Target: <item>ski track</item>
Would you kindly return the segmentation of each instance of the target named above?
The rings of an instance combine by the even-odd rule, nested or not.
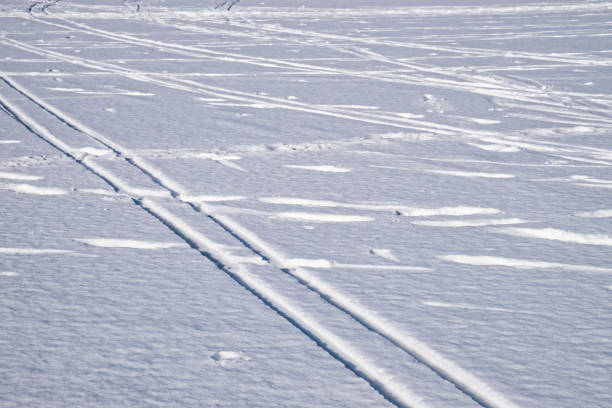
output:
[[[372,312],[320,279],[303,267],[295,267],[288,258],[251,231],[224,215],[218,214],[204,202],[195,203],[187,201],[183,198],[194,196],[155,167],[118,144],[45,102],[10,78],[3,76],[2,80],[13,89],[60,121],[110,149],[132,166],[137,168],[176,199],[188,203],[193,209],[206,215],[243,245],[282,271],[296,279],[308,288],[320,294],[322,299],[349,315],[366,328],[378,334],[428,367],[443,379],[449,382],[482,406],[489,407],[516,407],[506,397],[472,374],[407,333],[399,330],[390,322]],[[81,150],[72,148],[26,115],[4,97],[0,96],[1,105],[16,119],[34,133],[104,180],[117,191],[128,195],[134,203],[151,214],[191,246],[213,262],[218,267],[306,334],[332,355],[365,380],[385,398],[401,407],[416,407],[425,406],[422,399],[391,379],[382,377],[378,368],[360,357],[360,352],[308,316],[306,312],[298,309],[288,300],[251,275],[243,265],[239,264],[220,247],[151,199],[132,190],[128,184],[96,162],[91,156]],[[500,212],[493,209],[460,207],[432,210],[412,210],[416,216],[434,214],[462,215],[483,213],[488,214]]]
[[[389,81],[399,81],[415,84],[426,82],[430,84],[439,84],[450,89],[458,89],[489,96],[515,100],[530,104],[530,110],[538,110],[542,108],[539,104],[550,105],[555,107],[543,109],[548,113],[555,112],[567,116],[578,115],[575,110],[584,110],[589,113],[597,109],[591,104],[583,107],[584,101],[574,103],[571,110],[565,108],[569,95],[542,91],[541,87],[531,87],[531,84],[522,83],[512,84],[507,78],[478,75],[467,75],[456,70],[450,71],[435,67],[410,64],[393,60],[367,50],[367,56],[386,63],[398,65],[417,71],[451,77],[447,80],[431,77],[424,78],[416,82],[412,80],[385,76],[379,72],[375,75],[368,75],[366,79]],[[119,41],[126,41],[136,45],[153,47],[173,52],[181,52],[185,51],[210,53],[221,56],[224,60],[267,66],[272,63],[282,66],[288,65],[295,68],[304,69],[309,72],[330,72],[343,75],[363,77],[364,73],[345,70],[338,71],[331,68],[304,64],[298,64],[284,60],[273,60],[231,53],[221,53],[212,50],[165,43],[138,38],[127,35],[119,35],[68,20],[62,19],[63,21],[89,33],[101,35]],[[534,54],[506,53],[505,57],[526,58],[536,59],[543,58],[548,60],[558,58],[541,54]],[[576,64],[585,63],[589,65],[600,63],[607,65],[612,65],[607,59],[598,62],[575,59],[569,60],[565,59],[566,63]],[[609,126],[612,113],[608,110],[602,110],[608,118],[586,114],[582,114],[584,118],[590,117],[601,120]],[[353,41],[355,37],[337,36],[332,35],[336,40]],[[458,50],[452,49],[437,49],[440,51],[469,53],[469,50]],[[300,30],[296,31],[303,35],[308,35],[310,40],[318,33],[309,32],[305,34]],[[255,27],[259,30],[276,29],[263,25]],[[296,30],[283,30],[284,34],[295,34]],[[418,44],[403,44],[413,48],[420,48]],[[39,19],[39,21],[55,25],[59,24]],[[236,31],[230,31],[224,34],[236,35]],[[164,21],[158,18],[154,22]],[[490,57],[492,51],[486,51]],[[61,24],[61,28],[69,28]],[[207,28],[204,32],[211,33]]]
[[[98,35],[118,41],[126,41],[132,44],[160,49],[171,52],[177,52],[183,54],[187,52],[189,56],[199,56],[199,54],[193,55],[193,52],[219,55],[224,60],[269,66],[271,60],[254,57],[224,53],[199,48],[166,43],[133,37],[128,35],[121,35],[98,29],[92,28],[84,24],[62,19],[66,24],[70,24],[76,27],[46,21],[43,19],[37,19],[37,21],[58,26],[65,29],[81,31],[91,34]],[[573,110],[565,109],[566,103],[551,102],[550,98],[546,99],[541,99],[542,93],[540,89],[535,89],[531,93],[521,97],[517,96],[521,90],[525,90],[525,84],[512,88],[507,91],[499,88],[501,81],[493,79],[493,83],[496,88],[494,94],[489,91],[490,85],[482,86],[482,82],[482,78],[478,77],[481,82],[481,87],[473,83],[469,86],[461,85],[459,89],[477,93],[484,89],[486,96],[510,99],[517,99],[524,103],[530,103],[529,110],[537,110],[541,107],[533,102],[538,98],[538,104],[553,104],[556,108],[545,108],[546,113],[556,112],[568,116],[577,115],[576,111],[577,107],[573,105]],[[459,128],[446,125],[442,126],[429,122],[417,121],[411,118],[412,129],[426,130],[423,126],[429,126],[429,130],[433,129],[442,134],[449,134],[448,132],[468,133],[475,134],[483,133],[474,129]],[[307,71],[330,73],[341,75],[364,76],[361,72],[354,72],[343,70],[338,71],[333,69],[301,64],[297,65],[284,60],[273,60],[274,63],[284,65],[289,64],[297,69],[303,69]],[[274,97],[266,106],[273,107],[278,107],[288,109],[296,109],[300,106],[313,114],[312,106],[301,104],[297,105],[289,103],[296,101],[284,100],[280,100]],[[612,126],[612,121],[599,116],[594,116],[595,119],[604,122],[598,123],[602,126]],[[386,79],[378,75],[368,75],[366,79],[381,80],[389,80],[393,81],[393,79]],[[374,115],[384,120],[395,119],[399,118],[386,115]],[[435,80],[431,78],[426,78],[422,81],[418,82],[419,84],[425,82],[430,83]],[[354,117],[355,111],[348,113],[353,116],[352,120],[364,120],[364,118],[358,119]],[[186,81],[193,85],[197,86],[202,90],[202,84],[195,84],[191,81]],[[371,123],[384,124],[378,120],[369,119]],[[328,109],[325,109],[327,115],[335,116]],[[594,108],[590,105],[587,111],[592,112]],[[249,101],[257,105],[261,105],[261,102]],[[608,115],[612,114],[608,109],[604,112]],[[216,91],[229,91],[226,89],[216,89]],[[180,80],[173,78],[176,81],[185,82],[185,80]],[[469,80],[469,78],[458,78],[460,79]],[[76,59],[69,62],[76,63]],[[147,75],[139,71],[140,75]],[[108,67],[108,63],[103,63],[104,65]],[[344,112],[337,112],[340,114],[346,113]],[[167,75],[166,80],[170,79]],[[254,94],[249,96],[256,97]],[[114,66],[113,68],[122,68]],[[266,101],[262,104],[266,105]],[[443,72],[441,74],[447,74]]]
[[[252,275],[244,265],[238,263],[219,245],[198,232],[187,223],[151,199],[140,195],[132,191],[127,184],[114,174],[98,164],[78,150],[71,147],[55,136],[47,129],[35,121],[0,94],[0,104],[33,133],[67,155],[107,183],[117,191],[129,196],[135,204],[156,218],[190,246],[198,251],[246,289],[286,319],[356,374],[364,379],[385,398],[400,407],[426,407],[421,397],[415,395],[404,386],[386,377],[381,369],[363,357],[363,353],[319,323],[306,312],[294,306],[292,302]],[[74,122],[8,78],[3,80],[29,99],[64,122],[82,131],[82,124]],[[151,172],[156,173],[155,179],[160,185],[165,184],[173,185],[172,192],[177,187],[173,182],[160,175],[156,169],[148,167],[143,172],[153,178]],[[8,248],[0,253],[18,254],[41,253],[36,250],[23,250]],[[131,164],[142,167],[145,162],[131,156],[127,161]],[[115,143],[94,132],[93,139],[104,139],[107,145]],[[109,241],[95,241],[88,242],[95,244],[108,244]],[[43,253],[61,253],[55,251],[43,250]],[[230,221],[225,217],[226,224]],[[201,203],[198,208],[203,208]]]
[[[285,99],[274,98],[250,93],[238,92],[223,88],[207,86],[188,80],[182,80],[170,75],[163,75],[155,74],[155,79],[151,74],[140,71],[128,70],[120,66],[72,57],[23,44],[14,40],[6,40],[13,46],[43,55],[55,57],[68,62],[96,69],[108,71],[134,79],[158,85],[191,92],[202,93],[231,100],[236,100],[242,103],[246,102],[251,105],[262,105],[330,116],[338,118],[361,121],[376,124],[382,124],[422,131],[426,131],[441,135],[464,134],[504,146],[508,149],[524,149],[553,154],[564,152],[576,153],[576,150],[560,149],[544,146],[540,144],[509,141],[501,135],[491,138],[491,132],[486,132],[446,125],[442,126],[430,122],[426,122],[378,113],[373,115],[365,113],[361,110],[351,110],[325,107],[318,105],[312,105]],[[116,40],[123,40],[142,45],[158,48],[162,46],[156,41],[128,38],[123,35],[118,36],[109,32],[88,27],[78,23],[68,22],[76,25],[86,32],[96,34]],[[570,157],[559,155],[559,157],[586,162],[612,165],[610,162],[595,161],[574,156]],[[169,51],[177,52],[177,46],[182,53],[185,47],[171,44]],[[240,166],[223,162],[223,163],[243,172]],[[397,119],[409,123],[396,124]],[[72,29],[61,24],[61,28]],[[530,95],[529,101],[533,100],[534,95]],[[379,78],[375,74],[371,79]],[[560,113],[571,114],[562,110]],[[586,152],[591,156],[594,152]],[[606,124],[599,123],[600,127]],[[343,75],[348,73],[339,72]],[[532,110],[536,107],[530,106]],[[49,23],[55,25],[58,23]]]
[[[151,84],[188,92],[204,94],[244,103],[261,105],[340,118],[375,124],[391,126],[398,128],[432,132],[444,135],[452,135],[457,132],[478,134],[483,133],[475,129],[467,129],[404,118],[382,113],[376,114],[353,109],[324,107],[290,100],[277,98],[202,84],[190,80],[180,79],[168,74],[158,74],[128,69],[124,67],[106,62],[101,62],[79,57],[71,56],[54,51],[45,50],[13,39],[0,39],[0,43],[45,56],[49,56],[63,61],[98,70],[110,72],[135,80]]]

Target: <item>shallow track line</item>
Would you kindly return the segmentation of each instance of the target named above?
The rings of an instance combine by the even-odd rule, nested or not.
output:
[[[265,96],[214,86],[202,84],[194,81],[177,79],[167,74],[159,74],[127,69],[114,64],[65,55],[57,52],[46,50],[11,39],[2,39],[0,43],[31,52],[89,68],[110,72],[135,80],[191,93],[205,94],[242,102],[267,104],[277,108],[298,111],[375,124],[390,126],[403,129],[412,129],[446,135],[452,135],[459,133],[490,135],[490,132],[412,119],[393,116],[386,114],[376,114],[343,108],[324,107],[300,102]]]
[[[507,78],[467,74],[455,71],[425,65],[395,61],[372,51],[368,51],[368,58],[395,65],[427,74],[432,74],[450,78],[425,77],[416,79],[403,75],[379,73],[375,75],[354,70],[334,68],[270,58],[264,58],[211,50],[200,47],[189,46],[145,39],[126,34],[118,34],[95,28],[59,17],[58,18],[70,26],[33,17],[36,21],[73,31],[89,33],[118,41],[193,57],[214,57],[227,61],[264,66],[286,67],[324,74],[350,76],[366,79],[386,82],[419,85],[426,83],[433,86],[478,94],[489,97],[496,97],[530,104],[530,110],[545,110],[552,108],[559,110],[562,114],[575,115],[574,110],[585,111],[590,113],[599,112],[607,116],[612,113],[608,110],[603,110],[588,106],[568,108],[563,98],[570,98],[565,93],[546,91],[528,84],[515,84],[509,83]],[[596,116],[596,120],[606,120]],[[178,25],[178,29],[186,29]]]
[[[511,86],[507,83],[503,83],[490,77],[474,76],[446,70],[434,67],[395,61],[391,60],[371,51],[369,56],[380,61],[397,65],[427,74],[434,74],[451,78],[447,79],[430,77],[415,79],[401,75],[378,74],[373,75],[358,71],[295,62],[278,59],[257,57],[234,53],[216,51],[200,47],[189,46],[145,39],[126,34],[118,34],[95,28],[59,17],[62,21],[73,26],[72,27],[38,18],[34,18],[40,22],[73,31],[84,32],[131,44],[159,49],[164,51],[178,53],[195,57],[212,56],[228,61],[263,66],[269,66],[275,64],[280,67],[286,67],[320,73],[350,76],[379,81],[396,83],[419,84],[425,82],[447,88],[489,95],[488,92],[494,92],[493,96],[502,96],[509,99],[529,101],[533,102],[544,95],[540,89],[532,88],[531,93],[521,96],[516,93],[525,94],[526,89],[524,85]],[[540,103],[562,107],[563,105],[540,99]]]
[[[98,177],[102,179],[114,189],[130,197],[135,204],[152,215],[193,248],[197,250],[233,279],[314,341],[322,348],[356,374],[365,380],[386,399],[401,408],[426,408],[422,398],[409,391],[405,386],[388,377],[383,370],[363,356],[362,352],[318,322],[306,312],[297,307],[288,299],[251,274],[245,266],[236,262],[224,251],[222,246],[210,240],[181,219],[149,198],[142,197],[130,187],[128,183],[91,159],[85,153],[73,148],[51,133],[47,128],[37,122],[8,100],[4,95],[0,94],[0,106],[19,122],[33,133],[84,167]]]

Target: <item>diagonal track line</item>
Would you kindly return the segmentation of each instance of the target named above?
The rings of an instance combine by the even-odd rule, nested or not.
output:
[[[207,216],[250,249],[284,272],[290,275],[309,288],[317,293],[326,301],[349,315],[363,326],[379,334],[429,368],[444,380],[448,381],[483,407],[498,408],[507,408],[516,407],[506,397],[494,390],[490,386],[414,337],[398,329],[390,322],[382,318],[318,278],[305,268],[293,268],[286,256],[258,236],[229,217],[221,214],[216,214],[213,208],[203,203],[192,203],[188,197],[192,196],[186,189],[149,163],[98,132],[70,117],[60,110],[45,102],[7,76],[0,76],[8,85],[62,122],[108,147],[150,177],[156,183],[170,192],[173,197],[181,201],[189,203],[191,207]],[[142,206],[142,200],[136,196],[134,200]],[[189,226],[184,226],[180,231],[184,230]]]
[[[73,31],[82,32],[140,46],[153,48],[181,55],[196,57],[212,57],[227,61],[264,66],[280,66],[312,72],[349,76],[385,82],[421,85],[425,82],[431,85],[478,94],[489,97],[496,97],[528,104],[530,109],[548,112],[552,109],[558,110],[560,114],[585,118],[609,123],[610,111],[596,108],[592,106],[575,106],[570,110],[564,100],[569,97],[562,93],[548,91],[544,92],[540,88],[525,84],[511,84],[502,78],[453,72],[447,70],[420,64],[401,62],[390,59],[367,49],[366,57],[427,74],[435,74],[441,77],[412,78],[403,75],[379,73],[375,74],[334,67],[327,67],[303,63],[210,50],[205,48],[177,44],[140,38],[127,34],[113,33],[59,17],[59,19],[68,25],[52,22],[42,18],[32,17],[39,22]],[[296,32],[305,35],[314,35],[314,33],[288,29],[290,34]],[[176,28],[201,31],[191,25],[187,27],[179,26]],[[345,36],[337,36],[343,40]],[[612,60],[604,60],[611,64]],[[273,31],[282,29],[276,27]],[[156,23],[163,23],[157,19]]]
[[[209,260],[230,277],[302,332],[333,357],[343,363],[347,368],[366,381],[387,400],[401,408],[425,408],[422,398],[414,394],[403,385],[386,376],[383,370],[363,357],[363,353],[310,316],[307,312],[294,305],[291,301],[252,275],[244,265],[236,262],[224,252],[223,248],[200,233],[183,220],[149,198],[142,197],[129,187],[126,182],[102,166],[96,163],[83,152],[73,148],[54,135],[46,128],[27,115],[0,93],[0,106],[11,114],[11,116],[34,134],[48,143],[103,180],[115,190],[129,196],[136,205],[157,219],[179,237]],[[12,84],[8,78],[2,77],[7,84]],[[79,125],[73,125],[77,130]]]

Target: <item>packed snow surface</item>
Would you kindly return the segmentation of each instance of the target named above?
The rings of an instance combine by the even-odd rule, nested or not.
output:
[[[612,407],[612,48],[612,1],[458,0],[4,0],[0,6],[0,402],[1,407],[490,407]]]

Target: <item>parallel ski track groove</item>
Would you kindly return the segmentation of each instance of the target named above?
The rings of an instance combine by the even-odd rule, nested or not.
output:
[[[10,78],[2,76],[4,82],[38,106],[62,122],[109,148],[132,165],[139,169],[156,183],[168,191],[175,198],[190,205],[193,209],[206,215],[248,248],[279,269],[295,278],[302,284],[319,295],[327,302],[350,316],[366,328],[377,333],[413,357],[482,406],[491,408],[514,407],[515,405],[473,375],[439,354],[424,343],[397,329],[389,322],[383,319],[319,279],[304,268],[288,267],[289,263],[279,251],[271,247],[254,233],[239,224],[229,217],[221,214],[216,214],[211,207],[203,203],[193,203],[180,197],[192,196],[183,187],[143,159],[130,153],[129,150],[83,124],[71,118],[63,112],[40,99]],[[134,197],[138,204],[142,202],[140,197]]]
[[[47,129],[25,114],[0,93],[0,106],[31,132],[103,180],[117,192],[121,192],[129,196],[136,205],[157,219],[191,247],[199,252],[218,268],[290,323],[355,374],[367,382],[388,401],[401,408],[425,408],[422,398],[413,394],[392,380],[381,378],[381,369],[361,357],[360,352],[312,318],[305,312],[292,305],[290,301],[251,275],[241,264],[237,264],[225,255],[218,245],[208,239],[179,218],[149,199],[133,193],[127,183],[103,167],[89,159],[88,155],[77,151],[55,136]],[[21,93],[24,89],[4,76],[0,76],[4,82]],[[37,98],[27,92],[29,100],[36,103]],[[45,109],[49,113],[55,109]]]

